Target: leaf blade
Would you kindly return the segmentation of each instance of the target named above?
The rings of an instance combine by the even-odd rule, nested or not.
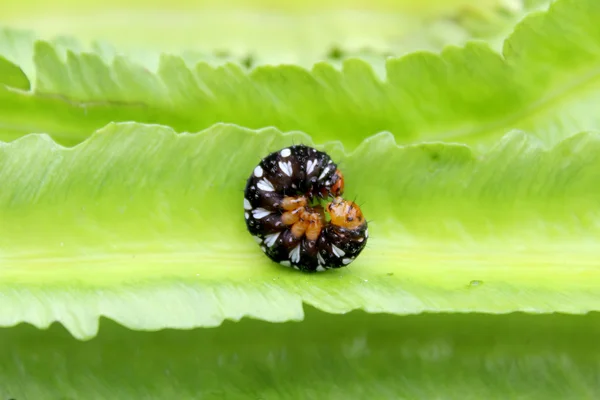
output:
[[[371,219],[369,246],[350,267],[324,274],[306,275],[273,264],[265,257],[244,228],[242,202],[244,181],[265,152],[300,142],[311,144],[310,138],[300,133],[283,135],[272,128],[254,132],[231,125],[219,125],[198,134],[176,134],[167,127],[130,123],[112,124],[75,148],[60,148],[46,136],[32,135],[2,146],[0,181],[6,189],[0,195],[1,289],[13,306],[0,311],[0,325],[10,325],[23,320],[42,327],[57,319],[80,338],[95,334],[98,316],[105,315],[134,330],[210,326],[246,315],[270,321],[299,320],[302,302],[332,313],[345,313],[354,309],[401,314],[453,311],[507,312],[520,311],[581,313],[600,309],[600,301],[594,293],[600,274],[597,245],[600,229],[597,205],[600,193],[593,184],[600,177],[600,135],[583,133],[548,150],[522,133],[510,134],[487,155],[476,157],[468,146],[436,143],[397,147],[390,134],[375,135],[349,155],[338,142],[325,147],[341,165],[346,177],[347,197],[357,196],[367,219]],[[51,309],[35,299],[47,297]]]
[[[23,71],[16,65],[0,55],[0,84],[6,85],[6,86],[22,90],[30,90],[30,83],[27,77]]]
[[[92,124],[95,130],[113,121],[134,121],[167,125],[178,131],[199,131],[221,121],[257,129],[272,125],[283,131],[299,130],[307,133],[318,143],[342,138],[348,149],[357,146],[366,138],[382,131],[390,131],[400,144],[437,140],[465,143],[486,150],[510,129],[521,129],[532,133],[549,145],[556,144],[572,133],[599,128],[600,124],[590,105],[598,95],[597,65],[600,58],[600,35],[591,16],[600,15],[598,4],[592,0],[559,0],[546,12],[529,15],[506,41],[504,54],[495,53],[485,42],[470,42],[462,48],[448,47],[438,55],[426,52],[417,52],[387,61],[387,80],[381,81],[367,62],[346,59],[340,72],[321,62],[309,71],[297,66],[262,66],[248,72],[233,63],[217,67],[202,62],[191,69],[180,57],[163,55],[156,74],[124,58],[117,57],[111,67],[107,66],[101,55],[69,53],[63,62],[54,47],[44,42],[36,43],[37,81],[38,93],[27,98],[32,108],[40,107],[39,127],[34,131],[66,136],[65,144],[78,143],[85,139],[83,124]],[[82,127],[61,127],[43,107],[45,96],[58,94],[63,98],[61,114],[75,115],[83,108],[98,108],[97,121],[83,118]],[[0,115],[0,117],[30,121],[30,115]],[[538,48],[551,48],[556,56],[549,56]],[[576,21],[578,28],[574,35],[569,36]],[[538,35],[537,28],[545,30]]]
[[[3,382],[0,393],[4,398],[55,397],[131,399],[151,393],[156,397],[186,399],[227,396],[233,399],[325,396],[329,398],[378,398],[402,395],[408,398],[432,398],[443,392],[448,399],[503,398],[510,396],[525,396],[531,398],[591,399],[598,397],[597,372],[599,321],[597,313],[583,316],[548,315],[425,315],[405,317],[352,313],[342,316],[333,316],[307,309],[307,320],[302,323],[271,324],[249,320],[216,328],[185,331],[137,332],[127,330],[110,321],[103,321],[100,336],[87,342],[78,342],[57,325],[43,332],[27,326],[0,330]],[[14,368],[14,359],[24,368]]]

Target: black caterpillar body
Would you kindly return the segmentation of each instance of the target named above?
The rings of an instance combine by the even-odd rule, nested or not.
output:
[[[302,145],[294,145],[269,154],[254,169],[246,184],[244,203],[244,212],[247,228],[268,257],[279,264],[304,271],[320,271],[347,266],[358,256],[365,246],[368,236],[367,222],[357,205],[340,197],[343,193],[343,175],[328,155],[313,148]],[[319,204],[320,200],[330,201],[324,208]],[[329,222],[325,216],[325,212],[331,216]]]

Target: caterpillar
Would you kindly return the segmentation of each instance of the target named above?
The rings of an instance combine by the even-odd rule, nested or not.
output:
[[[358,256],[365,247],[368,237],[368,224],[358,205],[341,197],[344,190],[344,178],[336,163],[325,153],[304,145],[293,145],[271,153],[260,161],[247,180],[244,195],[244,215],[247,228],[265,254],[272,260],[284,266],[308,272],[323,271],[347,266]],[[323,207],[322,200],[327,202]]]

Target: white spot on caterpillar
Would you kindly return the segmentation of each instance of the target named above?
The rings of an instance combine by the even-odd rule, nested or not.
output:
[[[273,184],[268,180],[264,178],[265,179],[260,180],[257,185],[259,189],[263,190],[264,191],[273,191],[275,190]]]
[[[320,180],[324,178],[325,177],[329,170],[329,166],[327,166],[323,171],[319,177],[318,176],[318,180]]]
[[[311,174],[314,170],[315,167],[317,163],[317,160],[309,160],[307,163],[307,174]]]
[[[282,261],[279,263],[283,266],[287,267],[291,267],[291,265],[290,261],[285,260],[287,261]]]
[[[297,270],[301,269],[297,266],[295,265],[294,265],[293,268]]]
[[[261,244],[262,243],[262,239],[261,238],[257,236],[253,236],[254,240],[259,244]]]
[[[342,261],[343,264],[346,265],[347,265],[353,261],[353,259],[351,258],[343,258]]]
[[[275,243],[280,234],[280,232],[278,232],[276,233],[267,235],[265,238],[265,243],[269,248],[273,246]]]
[[[328,164],[332,164],[333,162],[334,161],[330,160],[329,159]]]
[[[261,246],[261,250],[266,253],[267,250],[265,246]]]
[[[270,214],[272,212],[263,208],[258,208],[252,211],[254,218],[259,219],[261,219]]]
[[[283,157],[287,157],[291,155],[291,152],[289,148],[284,148],[286,149],[281,150],[280,155]]]
[[[247,212],[244,213],[245,219],[248,219],[249,217],[249,213]]]
[[[318,264],[321,265],[325,265],[325,261],[319,252],[318,254],[317,252],[317,256]]]
[[[322,272],[326,271],[326,269],[320,265],[318,267],[317,265],[316,271],[318,272]]]
[[[246,210],[250,210],[252,207],[248,199],[244,198],[244,209]]]
[[[279,167],[283,172],[286,175],[291,177],[293,172],[293,171],[291,163],[289,161],[284,163],[280,162],[278,163]]]
[[[368,236],[368,229],[366,229],[365,232],[365,238],[368,238],[369,234]]]
[[[298,263],[300,260],[300,244],[298,244],[295,248],[290,251],[289,256],[292,262],[294,263]]]
[[[345,254],[345,252],[333,244],[332,245],[332,250],[334,254],[338,257],[343,257]]]
[[[254,175],[259,178],[263,176],[263,170],[261,166],[259,164],[254,170]]]

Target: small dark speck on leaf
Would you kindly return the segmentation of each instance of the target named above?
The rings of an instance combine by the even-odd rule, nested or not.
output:
[[[479,280],[473,280],[469,283],[469,287],[474,287],[481,286],[483,283],[483,281]]]
[[[252,56],[250,55],[249,55],[241,60],[241,64],[245,66],[248,69],[252,68],[252,67],[254,64],[254,60]]]
[[[330,50],[328,54],[328,58],[335,60],[341,60],[344,56],[344,54],[340,47],[335,46]]]

